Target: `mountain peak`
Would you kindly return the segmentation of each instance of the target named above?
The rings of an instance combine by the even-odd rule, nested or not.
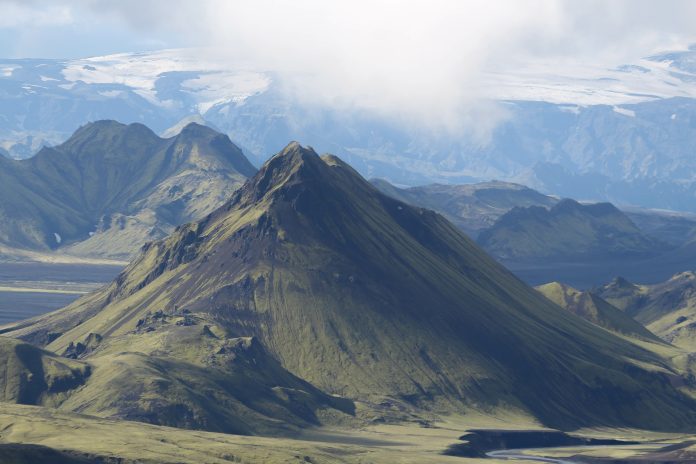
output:
[[[655,386],[651,393],[630,401],[638,407],[660,412],[650,423],[675,428],[691,418],[692,401],[640,366],[662,362],[662,358],[637,350],[634,345],[565,312],[517,279],[441,216],[384,196],[336,157],[321,157],[312,149],[293,142],[266,163],[229,203],[201,221],[181,226],[170,238],[151,244],[112,285],[60,312],[17,329],[13,335],[39,340],[49,331],[62,334],[49,342],[49,348],[61,352],[95,332],[104,336],[98,352],[86,354],[86,359],[122,352],[124,347],[148,355],[154,351],[188,364],[197,363],[206,372],[214,369],[207,346],[215,342],[220,357],[238,345],[238,340],[253,337],[276,362],[277,372],[302,379],[305,391],[317,391],[370,402],[388,398],[433,408],[448,404],[457,411],[499,408],[507,414],[509,405],[551,427],[587,425],[645,425],[641,415],[625,418],[614,398],[634,391],[637,377]],[[181,351],[183,330],[200,349]],[[176,396],[164,394],[158,410],[166,411]],[[624,374],[627,360],[636,359],[630,378]],[[163,350],[152,340],[172,340],[172,345]],[[168,369],[158,369],[152,375],[158,378]],[[206,353],[205,359],[189,353]],[[298,383],[285,383],[295,389]]]
[[[285,163],[301,163],[309,158],[320,159],[319,155],[314,150],[311,146],[303,147],[298,141],[292,141],[271,159],[283,159]]]
[[[317,153],[310,147],[305,148],[297,142],[293,141],[266,162],[254,177],[240,193],[241,195],[248,194],[252,200],[257,200],[272,191],[278,190],[280,186],[285,185],[293,179],[301,178],[305,180],[317,180],[322,177],[322,171],[326,166]]]
[[[208,137],[220,135],[220,133],[209,127],[205,125],[201,124],[197,122],[190,122],[183,127],[179,133],[177,137]]]
[[[575,200],[568,198],[564,198],[559,201],[556,205],[552,207],[551,211],[555,213],[559,213],[563,212],[566,213],[582,209],[582,205]]]
[[[625,278],[621,276],[617,276],[611,281],[609,285],[618,288],[632,288],[636,285],[632,283]]]
[[[14,245],[31,248],[69,246],[74,253],[118,254],[119,259],[137,250],[144,241],[162,237],[170,228],[205,216],[224,204],[244,181],[256,173],[256,169],[226,135],[197,124],[189,124],[181,134],[175,138],[163,139],[141,124],[124,124],[111,120],[101,120],[84,125],[64,143],[55,147],[43,148],[33,157],[23,161],[2,160],[3,172],[0,181],[0,195],[5,200],[0,210],[12,209],[14,217],[22,226],[17,228],[10,223],[0,226],[0,237]],[[117,227],[115,217],[127,218],[128,228]],[[95,224],[108,224],[106,229],[101,228],[93,235]],[[131,234],[128,240],[113,239]],[[61,244],[54,238],[61,236]]]
[[[88,123],[82,126],[67,140],[56,148],[65,152],[76,152],[85,150],[95,153],[102,153],[104,146],[123,145],[154,145],[162,141],[156,134],[145,125],[138,123],[132,123],[127,125],[114,120],[100,120]]]
[[[199,125],[206,126],[210,127],[210,123],[204,119],[201,115],[197,114],[185,117],[172,126],[161,132],[160,136],[163,138],[171,138],[177,136],[185,128],[192,123],[196,123]],[[214,126],[213,128],[217,130]]]

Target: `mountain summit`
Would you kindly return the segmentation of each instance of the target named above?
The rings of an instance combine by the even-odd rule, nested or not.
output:
[[[582,204],[574,200],[564,199],[549,208],[539,206],[515,207],[498,219],[494,225],[480,234],[477,241],[483,248],[502,259],[561,260],[596,257],[607,258],[648,257],[666,249],[664,244],[642,233],[634,223],[611,203]]]
[[[0,193],[4,200],[0,206],[0,242],[11,246],[38,249],[53,249],[67,246],[72,253],[126,258],[146,241],[161,238],[180,224],[203,217],[223,203],[256,170],[227,136],[195,123],[187,124],[176,137],[163,140],[142,124],[125,125],[114,121],[99,121],[82,126],[63,144],[50,148],[44,148],[32,158],[20,161],[0,159]]]
[[[221,364],[211,347],[222,349],[238,340],[251,340],[283,369],[324,392],[369,403],[461,413],[472,410],[525,414],[557,428],[605,424],[639,427],[676,428],[694,423],[693,402],[672,387],[667,377],[676,375],[661,358],[564,310],[518,280],[439,214],[405,204],[381,193],[336,156],[318,156],[313,150],[293,143],[272,158],[220,208],[199,222],[181,226],[167,239],[147,245],[140,255],[112,284],[65,309],[5,330],[7,334],[40,344],[56,352],[74,354],[85,362],[98,364],[125,351],[204,366],[212,373]],[[99,384],[100,369],[95,369],[87,384]],[[332,404],[315,391],[316,404]],[[86,348],[96,335],[101,342],[93,349]],[[166,417],[145,415],[146,419],[166,422]],[[174,370],[157,370],[157,376],[173,375]],[[203,408],[194,398],[189,398],[193,410]],[[159,392],[162,405],[174,401]],[[90,409],[100,415],[110,411]]]

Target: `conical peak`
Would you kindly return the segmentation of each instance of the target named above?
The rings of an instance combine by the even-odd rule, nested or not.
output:
[[[322,171],[326,166],[315,151],[311,148],[302,147],[298,142],[291,142],[282,150],[267,161],[252,180],[249,185],[253,193],[252,198],[257,199],[263,196],[270,191],[293,178],[297,178],[308,179],[322,177]]]
[[[291,174],[310,175],[320,175],[317,171],[325,167],[325,165],[317,153],[310,147],[303,147],[297,142],[291,142],[282,150],[268,161],[260,170],[271,174],[278,180]]]
[[[282,160],[283,163],[295,164],[304,162],[308,159],[314,159],[319,160],[319,156],[312,147],[303,147],[298,141],[292,141],[277,154],[272,157],[270,161],[277,160]]]

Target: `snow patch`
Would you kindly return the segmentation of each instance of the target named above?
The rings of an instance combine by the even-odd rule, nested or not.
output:
[[[571,113],[576,114],[576,115],[580,113],[581,107],[576,105],[560,105],[559,108],[562,111]]]
[[[160,99],[156,90],[156,83],[165,73],[178,72],[194,73],[198,76],[181,82],[181,91],[193,97],[198,111],[203,113],[215,105],[228,102],[240,102],[251,96],[266,91],[270,84],[270,79],[265,73],[239,69],[231,69],[225,63],[205,58],[206,52],[198,49],[173,49],[153,52],[137,53],[126,53],[75,60],[68,63],[62,72],[65,79],[73,83],[81,81],[88,84],[110,84],[123,85],[150,102],[165,108],[171,107],[176,102]]]
[[[635,117],[635,111],[615,106],[614,105],[613,110],[614,112],[630,117]]]
[[[14,70],[22,68],[20,67],[22,66],[12,65],[6,65],[2,67],[0,67],[0,73],[1,73],[3,77],[9,77],[13,75]]]
[[[674,61],[650,58],[645,58],[633,63],[612,69],[601,66],[565,62],[529,61],[512,69],[491,70],[485,73],[485,84],[482,89],[484,95],[494,100],[513,101],[541,101],[558,104],[573,104],[583,106],[603,104],[613,106],[674,97],[696,98],[696,74],[683,69],[679,69]]]
[[[106,91],[102,91],[98,92],[99,94],[100,95],[109,98],[115,98],[121,96],[125,94],[125,92],[121,90],[108,90]]]

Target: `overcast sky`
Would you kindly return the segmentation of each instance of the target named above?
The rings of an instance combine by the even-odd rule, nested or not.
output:
[[[510,55],[522,51],[526,54],[544,55],[567,54],[575,56],[591,53],[628,56],[642,54],[649,48],[681,45],[694,39],[696,4],[687,0],[606,0],[602,1],[512,0],[430,0],[426,1],[368,0],[333,1],[311,0],[275,1],[196,0],[192,1],[170,0],[0,0],[0,55],[6,57],[79,57],[125,51],[212,44],[266,54],[289,53],[292,58],[373,56],[389,49],[393,61],[417,61],[432,55],[456,50],[461,60],[485,58],[492,53],[498,60],[502,44]]]
[[[624,63],[660,50],[683,48],[696,41],[696,1],[681,0],[568,0],[442,0],[354,0],[344,1],[310,0],[272,1],[199,0],[186,2],[179,0],[0,0],[0,57],[74,58],[120,52],[196,46],[216,48],[218,59],[280,73],[303,97],[411,114],[426,106],[437,114],[457,113],[462,105],[472,108],[482,70],[506,70],[528,60],[587,62],[610,65]]]

